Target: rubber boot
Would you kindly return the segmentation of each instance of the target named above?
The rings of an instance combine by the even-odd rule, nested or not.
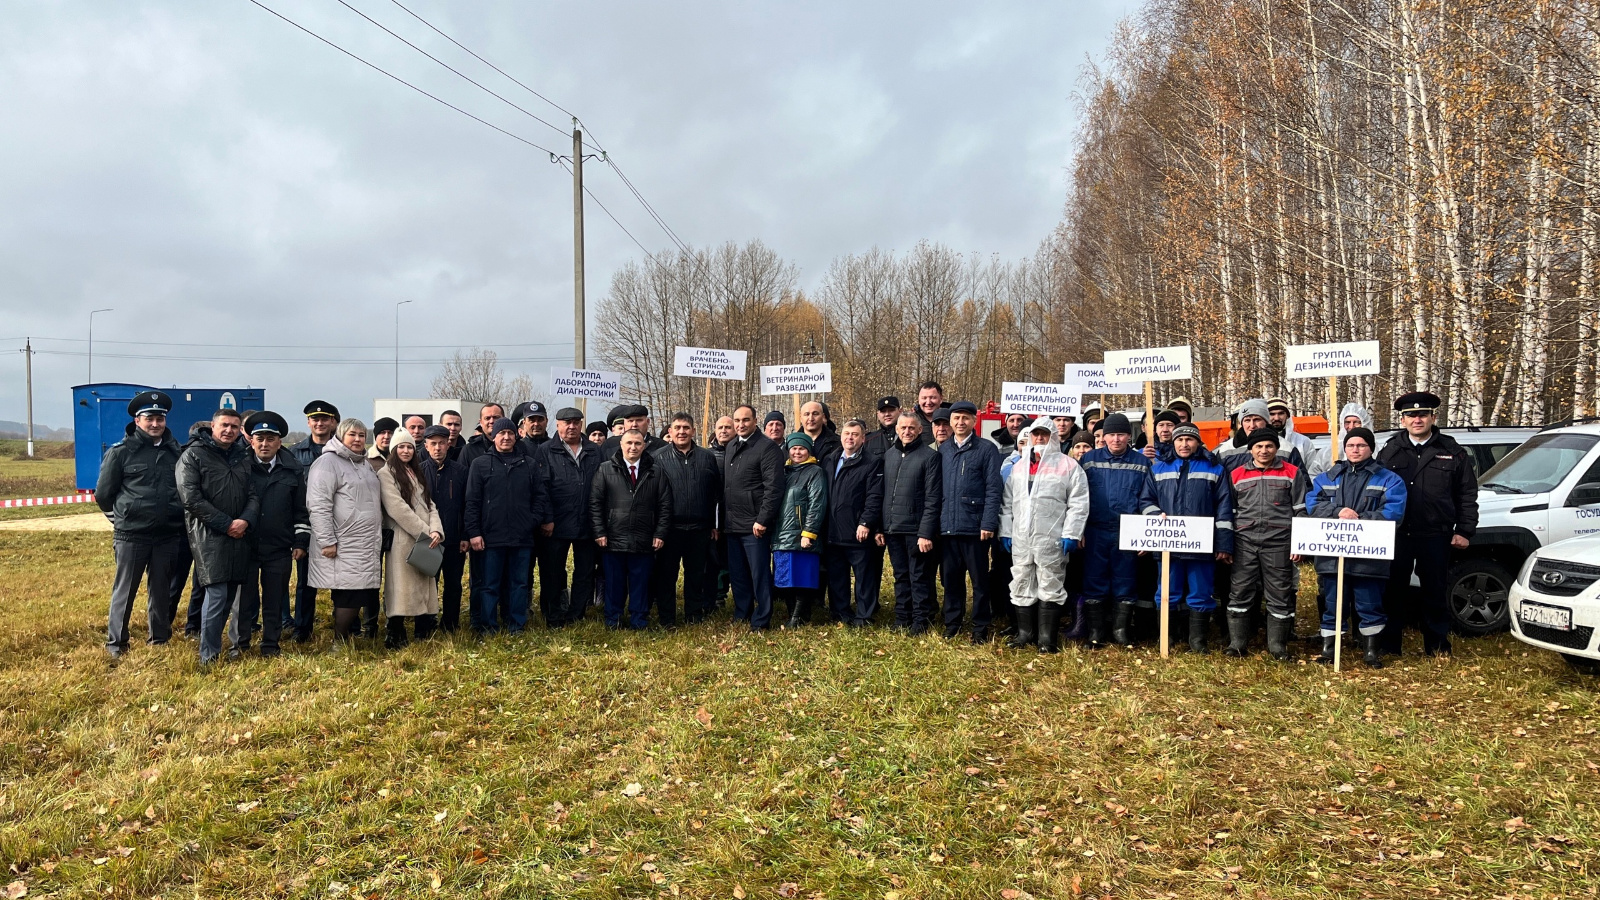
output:
[[[1294,618],[1281,618],[1269,614],[1267,618],[1267,646],[1270,654],[1275,660],[1286,661],[1290,658],[1290,642],[1294,634],[1295,622]]]
[[[1007,641],[1007,646],[1014,648],[1020,648],[1034,646],[1037,640],[1036,628],[1039,621],[1039,602],[1029,606],[1020,606],[1013,604],[1013,618],[1015,622],[1015,632]]]
[[[1363,660],[1366,666],[1375,669],[1383,668],[1381,642],[1381,633],[1372,635],[1363,635],[1362,641],[1365,650]]]
[[[1211,617],[1211,613],[1207,611],[1189,610],[1188,639],[1190,653],[1203,654],[1208,652],[1207,641]]]
[[[1063,605],[1041,601],[1037,606],[1038,612],[1038,648],[1041,653],[1052,654],[1059,652],[1057,644],[1058,630],[1061,617],[1064,610]]]
[[[1132,630],[1133,605],[1129,603],[1117,602],[1114,614],[1112,629],[1112,642],[1125,647],[1133,647]]]
[[[1087,621],[1087,641],[1090,649],[1101,649],[1107,644],[1106,612],[1106,603],[1085,604],[1085,617]]]
[[[1071,628],[1062,634],[1061,638],[1063,642],[1071,640],[1087,640],[1086,603],[1081,594],[1074,599],[1074,613]]]
[[[1227,624],[1229,635],[1229,644],[1225,651],[1228,656],[1237,657],[1247,656],[1248,650],[1248,644],[1251,632],[1251,615],[1247,612],[1241,613],[1230,610],[1227,614]]]
[[[1320,653],[1316,660],[1319,664],[1330,665],[1334,662],[1335,654],[1335,636],[1331,635],[1326,635],[1322,637],[1322,648]]]

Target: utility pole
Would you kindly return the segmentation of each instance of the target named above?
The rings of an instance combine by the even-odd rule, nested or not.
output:
[[[33,458],[35,453],[34,436],[34,424],[32,362],[31,337],[26,339],[24,352],[26,357],[27,405],[27,435],[26,452],[29,459]]]
[[[89,315],[88,346],[88,378],[87,383],[93,384],[92,369],[93,331],[93,318],[96,313],[114,311],[111,307],[100,309],[92,310]]]
[[[574,117],[572,165],[573,180],[574,228],[574,368],[586,368],[586,334],[584,223],[583,178],[583,150],[582,131],[577,128],[578,122]]]
[[[399,343],[400,339],[400,307],[413,301],[407,300],[397,302],[395,308],[395,345],[394,368],[394,398],[399,399],[399,391],[398,387],[400,363]]]

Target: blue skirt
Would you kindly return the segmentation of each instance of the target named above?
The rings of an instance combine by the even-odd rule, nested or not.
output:
[[[773,553],[774,577],[774,588],[816,588],[820,586],[820,554],[807,551],[778,550]]]

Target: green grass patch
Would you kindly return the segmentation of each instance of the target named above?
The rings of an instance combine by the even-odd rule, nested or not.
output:
[[[1054,657],[956,641],[819,627],[755,637],[725,622],[661,633],[609,633],[595,625],[477,642],[461,636],[396,651],[332,649],[321,622],[317,641],[275,660],[249,659],[198,672],[194,643],[135,649],[113,670],[100,650],[112,566],[106,534],[0,533],[0,858],[33,897],[425,896],[974,898],[983,897],[1593,897],[1600,778],[1595,683],[1507,637],[1459,641],[1454,662],[1408,658],[1379,672],[1174,653],[1069,650]]]

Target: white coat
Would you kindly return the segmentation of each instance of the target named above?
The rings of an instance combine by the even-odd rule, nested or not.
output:
[[[307,480],[307,507],[312,531],[308,571],[309,584],[317,588],[351,590],[378,588],[381,576],[382,512],[380,489],[377,476],[364,457],[354,454],[336,438],[330,441],[312,465]],[[337,555],[333,558],[323,557],[321,550],[337,545]]]
[[[1086,475],[1076,461],[1061,451],[1057,441],[1051,440],[1038,447],[1026,447],[1012,467],[1005,482],[1000,523],[1000,537],[1012,539],[1012,604],[1025,607],[1041,601],[1064,605],[1068,599],[1065,584],[1066,557],[1059,543],[1066,538],[1082,541],[1089,513],[1090,493]],[[1037,472],[1030,477],[1031,452],[1037,448],[1041,454]],[[1040,420],[1054,428],[1048,418]]]
[[[444,533],[436,507],[430,499],[424,497],[420,487],[414,487],[410,504],[405,503],[392,470],[399,463],[391,459],[392,465],[387,465],[377,474],[381,489],[385,524],[393,533],[393,543],[385,561],[385,615],[393,616],[439,615],[438,588],[436,578],[424,574],[410,565],[408,559],[416,540],[435,532]]]

